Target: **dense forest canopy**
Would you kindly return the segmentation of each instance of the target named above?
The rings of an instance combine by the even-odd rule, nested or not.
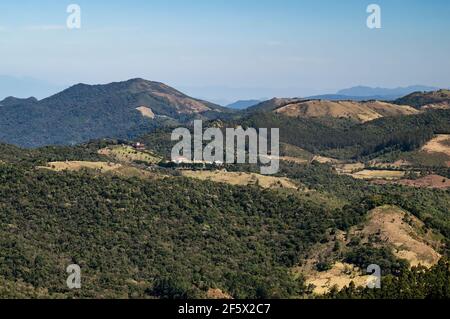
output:
[[[206,298],[211,289],[216,289],[233,298],[317,298],[304,273],[297,271],[310,262],[311,255],[321,247],[329,245],[334,249],[313,263],[315,271],[328,272],[336,262],[344,262],[364,270],[369,264],[377,264],[383,267],[382,289],[375,291],[353,285],[342,289],[332,289],[322,298],[448,298],[450,271],[448,265],[450,238],[450,190],[444,187],[418,187],[390,182],[376,183],[338,172],[338,165],[360,165],[380,170],[372,160],[383,160],[390,164],[397,159],[429,156],[418,151],[438,134],[450,134],[450,110],[431,110],[408,116],[386,117],[363,123],[344,118],[313,118],[289,117],[273,112],[284,100],[272,100],[243,112],[229,112],[206,102],[207,110],[199,114],[177,113],[177,103],[164,112],[164,101],[150,94],[155,87],[183,99],[189,98],[158,83],[146,83],[144,92],[138,83],[114,84],[114,88],[128,92],[124,99],[130,103],[124,112],[114,113],[125,126],[119,128],[119,139],[104,139],[106,133],[93,136],[67,127],[56,144],[66,144],[68,137],[80,141],[99,138],[83,144],[25,149],[0,143],[0,297],[101,298]],[[199,180],[185,177],[182,171],[248,174],[259,173],[259,166],[252,164],[215,166],[202,164],[179,166],[170,161],[172,129],[182,123],[189,128],[194,117],[204,119],[204,127],[280,128],[281,152],[280,170],[273,178],[279,178],[277,187],[262,187],[258,178],[245,186],[205,179]],[[419,235],[432,234],[441,261],[430,268],[413,267],[386,243],[364,242],[350,234],[368,223],[370,211],[387,206],[396,207],[420,222]],[[403,172],[412,180],[435,173],[442,186],[450,176],[446,155],[441,153],[430,160],[431,165],[409,163]],[[86,95],[85,108],[91,98],[100,98],[103,106],[122,101],[123,95],[108,99],[111,87],[76,87],[51,99],[65,105],[74,97]],[[134,102],[152,102],[164,120],[155,125],[143,120],[134,110]],[[56,171],[53,162],[69,164],[72,160],[122,168],[121,174],[97,168]],[[66,285],[66,266],[78,263],[83,271],[83,290],[69,290]],[[23,100],[6,100],[13,107],[35,108],[37,103],[50,108],[49,101]],[[134,145],[137,140],[145,146],[144,154],[157,160],[148,162]],[[41,144],[28,137],[19,141],[29,146]],[[132,131],[127,125],[127,115],[134,119]],[[123,151],[122,157],[111,156],[115,151]],[[99,126],[99,130],[110,132],[111,127]],[[290,187],[283,187],[282,179],[288,180]],[[325,162],[315,160],[326,155]],[[338,242],[338,233],[346,239]],[[12,128],[5,118],[2,123]]]
[[[308,296],[311,292],[301,276],[294,275],[291,271],[294,266],[301,264],[315,244],[329,240],[330,234],[337,230],[345,231],[365,220],[368,211],[380,205],[393,204],[410,211],[448,239],[450,235],[450,222],[448,214],[450,195],[448,191],[409,188],[392,185],[374,185],[345,176],[339,176],[327,165],[315,163],[304,165],[283,163],[280,175],[289,177],[316,192],[323,199],[318,201],[315,193],[305,194],[296,191],[263,189],[257,186],[244,187],[198,181],[176,176],[147,180],[110,175],[93,171],[67,172],[54,172],[34,168],[47,161],[65,158],[108,161],[94,151],[113,142],[103,141],[76,147],[52,147],[34,150],[24,150],[2,145],[0,172],[0,233],[0,266],[1,296],[80,297],[171,298],[205,297],[209,289],[218,288],[237,298],[292,298]],[[83,269],[83,290],[70,292],[65,285],[65,266],[78,263]],[[379,263],[386,259],[381,253]],[[245,167],[236,167],[240,171],[246,171]]]

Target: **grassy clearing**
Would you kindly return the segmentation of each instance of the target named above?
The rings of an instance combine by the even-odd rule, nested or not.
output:
[[[236,172],[218,171],[182,171],[183,176],[197,179],[202,180],[206,180],[234,185],[244,186],[253,185],[257,185],[263,188],[288,189],[297,189],[300,187],[295,182],[287,178],[274,177],[261,175],[253,173]]]
[[[167,176],[146,170],[140,169],[136,167],[113,163],[101,162],[73,161],[67,161],[65,162],[51,162],[46,165],[48,166],[40,166],[36,168],[41,169],[45,169],[54,171],[58,172],[71,171],[79,171],[85,169],[92,170],[104,174],[111,174],[122,177],[128,178],[133,177],[147,179],[157,179],[166,177]]]
[[[123,146],[118,146],[110,147],[99,150],[99,154],[107,156],[112,158],[120,162],[130,163],[133,162],[141,162],[149,164],[155,164],[161,161],[161,158],[147,151],[141,151],[137,150],[130,146],[121,145]]]
[[[123,165],[107,162],[100,162],[78,161],[67,161],[63,162],[51,162],[46,165],[48,166],[41,166],[37,168],[47,169],[55,171],[78,171],[84,169],[98,170],[102,172],[106,172],[113,171],[120,169]]]
[[[365,168],[365,164],[363,163],[358,163],[353,163],[337,164],[333,165],[333,166],[339,174],[352,174],[362,170]]]
[[[364,270],[352,264],[343,262],[341,256],[352,247],[351,243],[356,237],[362,246],[372,244],[379,248],[386,247],[398,258],[407,260],[411,266],[421,265],[429,268],[437,264],[441,256],[438,252],[442,245],[442,235],[427,229],[422,222],[411,214],[395,206],[381,206],[368,213],[367,221],[360,225],[352,227],[347,233],[338,231],[328,243],[317,243],[310,252],[308,257],[302,265],[293,269],[294,274],[303,275],[307,284],[314,286],[313,292],[318,295],[326,294],[334,287],[341,289],[353,282],[357,286],[364,286],[374,278],[366,274]],[[325,260],[331,265],[329,270],[319,271],[316,266],[318,262]],[[324,256],[335,256],[330,259],[324,259]],[[335,249],[337,242],[340,250]]]
[[[375,280],[375,278],[367,275],[363,275],[359,268],[347,263],[338,262],[333,265],[331,269],[325,272],[315,272],[308,277],[307,281],[306,281],[308,285],[313,285],[314,287],[313,292],[318,295],[323,295],[330,292],[332,288],[337,287],[335,288],[341,289],[349,286],[352,281],[356,286],[365,286],[371,280]]]
[[[381,179],[390,180],[395,180],[403,178],[406,174],[406,172],[405,171],[383,170],[372,170],[366,169],[349,175],[356,179],[371,180]]]

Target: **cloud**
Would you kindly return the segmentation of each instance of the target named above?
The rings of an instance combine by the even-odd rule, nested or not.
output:
[[[50,31],[59,30],[63,30],[67,28],[67,26],[63,25],[37,25],[33,26],[27,26],[23,29],[30,31]]]

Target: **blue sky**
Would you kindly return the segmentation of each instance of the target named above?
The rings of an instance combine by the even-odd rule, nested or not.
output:
[[[146,0],[70,0],[24,0],[18,1],[2,0],[0,4],[0,75],[34,77],[61,86],[82,82],[89,83],[103,83],[136,77],[165,82],[197,96],[219,99],[255,98],[287,95],[298,96],[330,92],[358,84],[388,87],[422,84],[443,87],[450,87],[450,0],[344,0]],[[80,4],[82,11],[82,27],[79,31],[64,28],[67,18],[66,7],[72,3]],[[380,4],[382,11],[382,30],[369,30],[366,25],[366,7],[372,3]]]

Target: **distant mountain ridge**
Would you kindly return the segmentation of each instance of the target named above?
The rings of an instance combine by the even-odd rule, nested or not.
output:
[[[415,92],[422,92],[435,91],[440,88],[435,87],[419,85],[413,85],[413,86],[393,88],[382,88],[378,87],[376,88],[365,86],[357,86],[341,90],[336,93],[338,95],[358,97],[387,97],[391,99],[395,99]]]
[[[27,98],[18,98],[10,96],[10,97],[5,98],[3,101],[0,101],[0,106],[13,106],[23,104],[33,104],[38,102],[38,100],[37,99],[33,97]]]
[[[225,106],[228,108],[240,110],[246,109],[250,107],[254,106],[262,102],[261,100],[240,100]]]
[[[393,96],[378,95],[370,96],[355,96],[335,94],[325,94],[323,95],[319,95],[306,97],[305,99],[318,100],[340,101],[363,101],[374,100],[391,101],[395,100],[398,96],[397,95]]]
[[[0,102],[0,141],[26,147],[33,147],[57,144],[74,144],[98,138],[128,138],[141,134],[157,127],[163,123],[182,123],[196,118],[205,119],[214,118],[231,110],[208,102],[192,98],[162,83],[149,81],[141,79],[133,79],[125,82],[117,82],[104,85],[95,85],[77,84],[59,93],[39,101],[35,99],[18,99],[10,97]]]

